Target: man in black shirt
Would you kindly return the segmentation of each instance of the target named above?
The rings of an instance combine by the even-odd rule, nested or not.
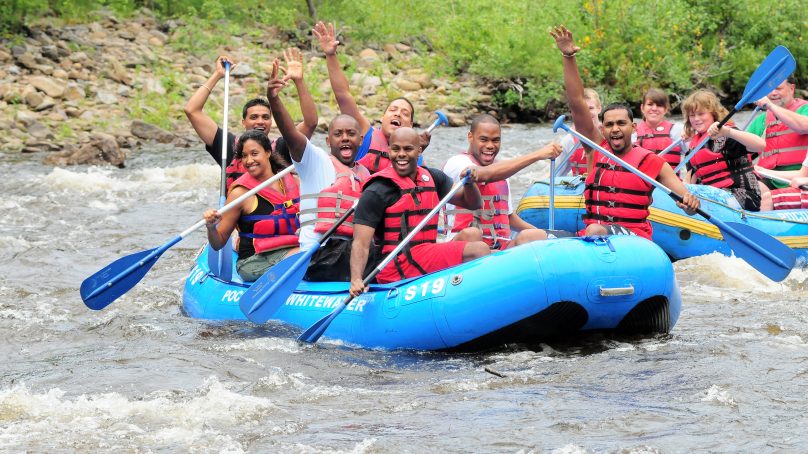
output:
[[[391,167],[374,174],[364,187],[354,217],[354,238],[351,256],[351,280],[350,293],[356,296],[365,290],[362,274],[366,266],[370,246],[374,236],[381,242],[383,255],[390,253],[407,234],[448,194],[452,187],[452,180],[440,170],[418,167],[417,162],[422,150],[418,134],[413,128],[401,127],[392,132],[390,140],[390,151]],[[437,217],[435,216],[413,238],[400,254],[377,275],[378,283],[392,282],[440,270],[487,255],[490,251],[486,243],[479,241],[453,241],[437,244]],[[474,172],[469,171],[472,175],[464,186],[450,199],[451,203],[473,210],[481,207],[481,195],[475,183]]]

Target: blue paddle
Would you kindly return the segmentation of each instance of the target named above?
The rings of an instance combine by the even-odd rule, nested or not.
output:
[[[354,212],[358,201],[355,201],[353,205],[325,232],[319,242],[313,247],[282,260],[271,268],[252,284],[239,300],[240,309],[248,319],[256,323],[266,323],[293,292],[297,287],[305,274],[312,256],[329,238]]]
[[[381,271],[395,258],[412,239],[440,210],[460,189],[470,176],[467,173],[462,179],[455,184],[449,192],[421,221],[385,258],[363,281],[366,287],[374,278]],[[298,337],[298,341],[309,343],[314,343],[320,338],[331,323],[345,308],[354,299],[354,295],[349,295],[329,314],[316,322]]]
[[[749,103],[764,97],[784,81],[796,68],[796,61],[785,46],[777,46],[758,67],[749,79],[741,98],[728,114],[718,123],[719,130],[736,113]],[[711,137],[707,134],[701,142],[684,157],[679,165],[674,169],[677,173],[707,142]]]
[[[774,238],[750,226],[734,222],[724,222],[711,216],[699,208],[696,212],[717,227],[736,256],[741,258],[773,281],[781,281],[787,277],[796,262],[796,253],[790,248]],[[676,201],[682,203],[682,197],[613,154],[564,124],[565,116],[561,115],[554,123],[553,130],[563,129],[568,132],[575,135],[584,143],[593,149],[599,151],[648,183],[665,192]]]
[[[103,309],[138,283],[163,253],[191,233],[205,225],[206,221],[202,219],[160,247],[128,255],[117,260],[84,280],[81,285],[80,292],[83,301],[88,308],[95,310]],[[232,209],[293,170],[293,166],[288,167],[218,210],[219,215]]]
[[[224,206],[226,201],[226,179],[228,132],[229,88],[230,62],[226,60],[224,62],[225,75],[224,86],[224,101],[222,129],[221,169],[220,196],[219,207]],[[228,238],[225,244],[221,249],[217,250],[208,245],[208,264],[209,268],[214,275],[225,281],[230,281],[232,277],[233,248],[231,238]]]

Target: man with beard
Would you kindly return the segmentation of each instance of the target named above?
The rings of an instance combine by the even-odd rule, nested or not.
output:
[[[603,147],[652,178],[658,181],[683,197],[683,204],[676,204],[692,215],[699,206],[699,200],[688,191],[665,160],[652,152],[633,145],[631,138],[636,126],[633,120],[633,114],[628,106],[616,103],[606,106],[600,116],[601,126],[596,127],[590,116],[584,96],[584,88],[575,57],[580,48],[575,45],[571,32],[562,25],[552,28],[550,33],[562,55],[566,94],[576,130],[584,136]],[[601,153],[593,153],[593,168],[586,178],[584,223],[588,226],[578,235],[635,234],[651,240],[652,228],[647,219],[654,187]]]
[[[354,239],[350,262],[351,278],[350,293],[356,297],[366,289],[363,280],[367,270],[368,252],[374,237],[381,243],[383,256],[391,252],[452,189],[452,180],[441,171],[418,166],[417,161],[423,151],[418,134],[412,128],[402,127],[392,132],[390,139],[390,152],[391,166],[371,176],[365,185],[355,214]],[[487,244],[481,241],[451,241],[437,244],[438,216],[433,216],[396,257],[375,277],[379,283],[388,283],[437,271],[490,254]],[[478,209],[481,205],[481,195],[472,177],[451,199],[452,203],[471,209]]]
[[[446,223],[450,239],[467,227],[479,228],[482,232],[482,239],[493,249],[504,249],[531,241],[547,239],[547,233],[522,220],[513,208],[510,186],[507,179],[529,165],[541,160],[557,158],[561,152],[560,145],[553,143],[520,157],[494,163],[501,147],[501,128],[499,123],[492,115],[482,114],[475,117],[472,121],[468,135],[469,147],[467,151],[450,158],[443,167],[443,171],[456,182],[460,179],[462,171],[475,165],[477,185],[482,195],[482,207],[477,210],[469,210],[455,207],[447,204],[446,211],[448,218]],[[518,232],[517,236],[511,242],[511,230]]]
[[[781,171],[799,170],[808,153],[808,101],[794,97],[795,91],[794,79],[792,75],[756,104],[767,111],[765,116],[760,116],[750,125],[748,132],[765,138],[765,147],[759,158],[757,165],[765,169]],[[774,188],[787,186],[769,180],[769,184]]]
[[[358,122],[352,116],[341,114],[335,117],[330,123],[326,140],[330,154],[312,144],[306,136],[297,129],[279,96],[280,89],[287,84],[288,77],[278,78],[278,61],[274,60],[272,78],[267,85],[267,95],[276,124],[286,142],[294,166],[300,178],[301,207],[299,236],[301,249],[308,249],[314,246],[321,240],[322,236],[353,204],[359,197],[363,183],[370,175],[369,171],[354,160],[362,139]],[[350,246],[353,234],[353,220],[350,216],[314,255],[306,276],[307,280],[328,281],[347,281],[349,277]]]
[[[217,58],[215,70],[206,83],[202,84],[187,102],[184,111],[197,134],[204,143],[207,151],[220,165],[227,166],[227,187],[245,171],[239,159],[234,160],[233,152],[237,136],[228,131],[226,155],[225,163],[221,162],[223,130],[202,110],[213,88],[219,80],[225,77],[224,61],[230,62],[234,66],[230,57],[223,55]],[[303,79],[303,70],[302,55],[298,49],[291,48],[284,51],[287,66],[286,73],[287,78],[293,80],[298,92],[303,120],[296,128],[307,137],[311,137],[317,125],[318,120],[316,107]],[[246,102],[242,110],[242,125],[245,130],[258,130],[269,134],[272,123],[270,104],[264,98],[254,98]],[[288,159],[288,151],[281,141],[272,141],[272,148]]]

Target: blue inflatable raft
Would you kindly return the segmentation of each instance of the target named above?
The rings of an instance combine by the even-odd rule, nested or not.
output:
[[[665,193],[657,189],[654,193],[649,219],[653,228],[653,240],[674,260],[718,252],[728,256],[732,253],[717,227],[700,216],[690,216],[676,206],[675,202]],[[697,185],[688,185],[688,189],[701,200],[701,208],[710,215],[726,222],[732,221],[749,225],[776,238],[796,251],[799,265],[805,266],[808,256],[808,210],[782,210],[763,212],[751,212],[741,209],[736,199],[728,192],[711,186]],[[582,177],[560,177],[555,181],[555,229],[577,231],[584,228],[582,217],[585,211],[583,197],[584,183]],[[527,190],[516,211],[525,221],[540,227],[548,226],[549,181],[545,180],[535,183]]]
[[[353,300],[328,328],[324,336],[367,348],[476,351],[514,343],[532,343],[556,337],[569,337],[592,331],[606,331],[622,334],[665,333],[672,329],[679,316],[681,305],[680,293],[670,261],[659,247],[642,238],[623,236],[592,239],[562,239],[526,244],[448,269],[392,284],[372,285],[369,292]],[[198,257],[186,280],[183,298],[184,311],[191,317],[219,320],[246,320],[237,303],[249,285],[238,280],[226,282],[211,274],[205,247]],[[347,296],[348,283],[317,283],[303,281],[275,314],[273,318],[304,330],[331,311]]]

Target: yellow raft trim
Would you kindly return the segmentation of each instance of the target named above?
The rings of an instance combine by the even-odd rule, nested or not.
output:
[[[658,208],[650,207],[649,221],[677,228],[687,229],[696,234],[719,240],[723,240],[720,230],[709,222],[698,220],[689,216],[673,213]],[[584,209],[583,195],[562,195],[555,197],[555,209]],[[522,199],[517,208],[517,213],[527,209],[549,209],[549,196],[530,196]],[[808,236],[804,235],[797,236],[781,236],[775,238],[792,248],[803,249],[808,247]],[[748,217],[764,218],[786,222],[803,223],[799,221],[787,221],[776,218],[769,218],[764,216],[747,214]]]

